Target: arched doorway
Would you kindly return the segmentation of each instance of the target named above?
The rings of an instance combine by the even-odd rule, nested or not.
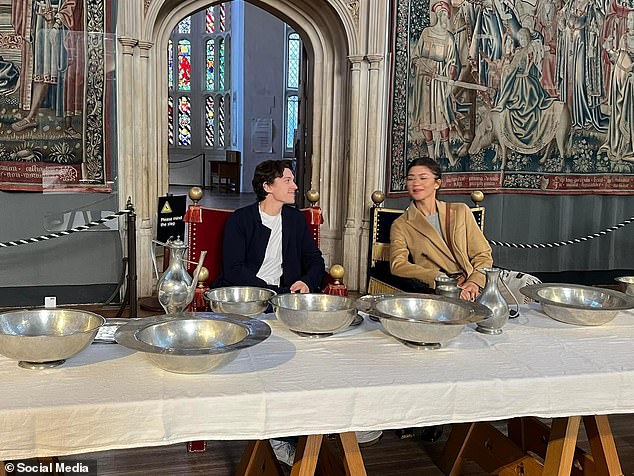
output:
[[[290,25],[302,36],[311,66],[309,96],[316,98],[309,114],[312,120],[312,142],[310,187],[320,191],[320,202],[326,221],[322,228],[321,248],[327,264],[342,262],[346,268],[350,289],[359,289],[365,261],[363,245],[367,246],[366,192],[380,181],[378,169],[374,163],[366,160],[367,150],[374,150],[378,159],[380,138],[368,135],[368,127],[374,129],[376,124],[368,125],[368,110],[380,108],[377,91],[382,91],[383,84],[371,78],[382,58],[375,59],[360,50],[359,32],[361,23],[357,1],[340,2],[332,0],[251,0],[253,4],[271,13]],[[149,256],[155,218],[155,198],[167,192],[167,141],[164,133],[168,124],[163,98],[167,97],[167,82],[164,74],[167,64],[165,51],[170,33],[181,18],[210,5],[209,0],[145,0],[144,19],[140,24],[134,20],[134,13],[124,7],[120,13],[122,31],[138,32],[138,38],[120,36],[120,76],[123,86],[118,95],[133,101],[123,102],[119,112],[119,152],[123,181],[120,194],[120,201],[132,194],[139,211],[138,253],[140,294],[150,293],[152,280]],[[373,42],[373,51],[384,51],[383,29]],[[376,12],[383,15],[387,8],[387,4]],[[136,128],[124,127],[133,123]]]

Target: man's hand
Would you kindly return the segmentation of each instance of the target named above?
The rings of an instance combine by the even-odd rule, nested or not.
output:
[[[290,288],[290,292],[293,293],[297,292],[304,293],[309,293],[310,291],[308,285],[306,285],[303,281],[297,280]]]
[[[465,283],[459,286],[462,290],[460,294],[460,298],[467,301],[474,301],[479,293],[479,286],[471,281],[466,281]]]

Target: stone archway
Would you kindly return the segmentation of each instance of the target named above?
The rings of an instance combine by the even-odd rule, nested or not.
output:
[[[382,60],[382,55],[367,55],[361,51],[360,34],[359,2],[350,0],[250,0],[253,4],[291,24],[303,37],[313,65],[311,94],[315,99],[312,110],[312,187],[319,190],[321,198],[319,203],[327,220],[322,228],[322,250],[328,263],[343,262],[348,270],[348,282],[351,289],[359,289],[365,261],[363,250],[365,214],[367,189],[375,189],[380,179],[374,165],[369,178],[366,157],[368,94],[362,87],[377,86],[376,82],[362,77]],[[132,7],[132,2],[122,5],[119,17],[121,51],[119,57],[120,105],[119,113],[120,199],[132,196],[139,215],[138,250],[140,295],[150,294],[152,284],[150,251],[155,215],[154,204],[156,197],[167,192],[167,142],[162,131],[168,130],[163,98],[167,97],[165,50],[169,34],[180,19],[218,1],[200,0],[144,0],[143,6]],[[378,151],[379,139],[374,139],[374,151]],[[139,7],[143,10],[143,21],[139,21]],[[376,0],[375,4],[383,4],[383,0]]]

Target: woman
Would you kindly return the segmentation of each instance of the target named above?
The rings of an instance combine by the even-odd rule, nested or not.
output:
[[[462,290],[460,295],[461,299],[473,301],[478,295],[486,280],[485,275],[476,270],[492,266],[493,261],[490,247],[469,208],[463,203],[445,203],[436,199],[436,194],[441,185],[441,169],[435,161],[427,158],[420,158],[412,161],[407,170],[406,186],[412,202],[403,215],[395,220],[391,228],[390,264],[392,274],[406,278],[414,278],[423,282],[431,288],[435,288],[435,278],[442,273],[450,275],[460,275],[458,285]],[[408,259],[411,254],[413,263]]]

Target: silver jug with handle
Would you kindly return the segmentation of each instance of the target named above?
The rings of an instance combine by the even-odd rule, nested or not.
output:
[[[175,240],[171,238],[165,243],[153,240],[153,242],[170,249],[170,259],[169,264],[158,281],[157,286],[158,301],[168,314],[184,312],[193,299],[199,276],[207,251],[202,251],[198,263],[187,261],[185,258],[185,252],[188,247],[178,236]],[[186,263],[190,263],[197,264],[192,277],[187,271]],[[158,271],[154,249],[153,247],[152,252],[155,272],[158,278]]]
[[[500,269],[496,268],[484,268],[479,271],[486,275],[486,283],[485,287],[476,301],[477,302],[489,308],[492,312],[492,316],[478,323],[476,330],[482,333],[495,335],[502,333],[502,328],[509,319],[509,305],[502,295],[498,287],[498,283],[500,276]]]

